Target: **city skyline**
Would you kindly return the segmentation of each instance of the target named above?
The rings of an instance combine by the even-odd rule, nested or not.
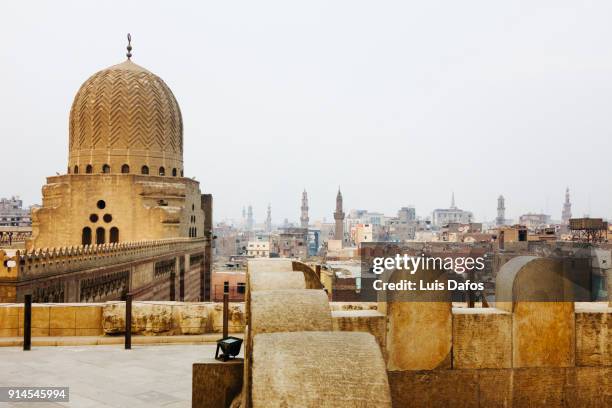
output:
[[[3,155],[1,196],[21,195],[27,205],[41,202],[40,186],[48,174],[65,173],[69,106],[80,85],[90,73],[125,59],[125,32],[133,32],[133,60],[159,74],[174,91],[185,122],[185,176],[195,177],[216,200],[215,220],[238,217],[246,195],[258,219],[263,219],[268,202],[274,206],[274,220],[299,219],[299,196],[304,187],[308,190],[310,219],[332,219],[336,186],[341,184],[346,210],[360,207],[392,215],[405,204],[414,204],[420,216],[447,205],[451,191],[456,191],[458,207],[474,212],[475,220],[494,220],[498,195],[505,195],[508,218],[541,211],[560,219],[565,186],[571,186],[574,216],[611,217],[612,187],[600,176],[612,172],[612,164],[605,155],[612,145],[607,114],[612,76],[612,53],[605,52],[612,29],[606,22],[612,6],[602,1],[585,6],[557,2],[554,8],[519,2],[501,7],[482,1],[472,9],[452,4],[391,4],[373,9],[364,3],[331,4],[315,2],[300,7],[210,4],[175,6],[137,2],[123,5],[121,14],[115,8],[63,2],[31,4],[12,3],[5,6],[7,19],[0,32],[6,40],[0,58],[5,97],[0,103],[4,116],[0,129],[12,153]],[[265,185],[247,182],[250,174],[265,174]],[[77,19],[74,15],[98,15],[96,19]]]
[[[533,210],[520,213],[515,216],[505,217],[505,221],[511,221],[517,224],[520,216],[530,214],[545,214],[551,216],[551,221],[562,223],[564,208],[562,204],[558,218],[553,210],[551,213],[544,210]],[[455,205],[454,194],[451,197],[450,205],[446,206],[440,206],[430,211],[420,212],[411,202],[401,207],[415,207],[417,219],[430,219],[434,210],[439,209],[451,209],[451,208],[469,211],[469,209]],[[377,207],[373,208],[353,207],[346,207],[345,211],[348,215],[352,211],[360,211],[364,210],[373,213],[382,213],[384,216],[391,217],[397,216],[398,208],[389,212],[379,211]],[[243,216],[225,217],[214,222],[229,222],[237,225],[247,221],[243,213]],[[298,225],[302,222],[300,218],[294,219],[286,217],[281,220],[270,217],[272,225],[282,225],[287,220],[294,225]],[[311,217],[310,225],[319,222],[324,222],[333,224],[333,212],[331,217],[324,215],[320,217]],[[257,210],[253,208],[253,213],[254,225],[262,225],[267,222],[268,216],[268,209],[271,203],[268,203],[266,210],[266,220],[257,217]],[[482,219],[474,216],[473,222],[483,222],[495,224],[498,217]],[[572,213],[572,218],[588,217],[601,218],[607,219],[605,217],[592,215],[587,213],[581,214]],[[568,189],[564,190],[564,196],[567,200]],[[499,196],[495,203],[499,204]],[[574,204],[572,200],[571,204],[572,208]],[[498,211],[498,207],[494,210]]]

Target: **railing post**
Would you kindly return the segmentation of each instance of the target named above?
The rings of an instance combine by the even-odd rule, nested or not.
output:
[[[127,294],[126,298],[126,302],[125,329],[125,349],[127,350],[131,349],[131,338],[132,316],[132,294]]]
[[[32,310],[32,295],[27,293],[24,297],[24,327],[23,350],[26,351],[31,350],[31,332]]]
[[[474,308],[475,306],[475,294],[474,290],[468,288],[467,293],[467,300],[468,308]],[[473,270],[469,270],[468,274],[468,278],[470,282],[474,282],[475,277],[474,276],[474,272]]]
[[[229,307],[229,295],[228,293],[224,293],[223,298],[223,338],[227,338],[228,337],[228,333]]]

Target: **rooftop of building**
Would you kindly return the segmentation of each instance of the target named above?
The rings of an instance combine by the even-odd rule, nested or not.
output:
[[[216,344],[202,344],[198,345],[136,345],[130,351],[117,346],[40,347],[24,353],[20,347],[0,347],[0,359],[4,368],[0,371],[0,385],[25,386],[39,385],[61,387],[69,386],[69,405],[53,404],[53,406],[96,407],[116,407],[147,408],[153,406],[177,407],[186,408],[191,407],[192,369],[193,363],[214,357]],[[27,376],[23,369],[27,366]]]

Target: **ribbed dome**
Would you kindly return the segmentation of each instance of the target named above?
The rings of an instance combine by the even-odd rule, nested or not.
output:
[[[104,166],[111,173],[121,173],[121,169],[132,168],[131,172],[140,173],[143,167],[151,168],[151,174],[157,174],[156,168],[164,168],[167,176],[173,169],[176,176],[182,169],[183,124],[180,109],[174,95],[162,79],[131,61],[127,61],[97,72],[84,82],[75,96],[70,113],[69,130],[69,171],[76,173],[85,173],[85,166],[92,166],[92,173],[101,173]]]

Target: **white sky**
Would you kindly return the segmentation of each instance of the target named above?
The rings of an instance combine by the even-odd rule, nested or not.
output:
[[[96,71],[125,60],[126,32],[132,32],[134,61],[162,77],[172,89],[182,109],[185,126],[185,173],[201,181],[203,191],[214,194],[215,219],[239,218],[243,205],[253,204],[256,221],[264,220],[267,203],[271,201],[273,221],[298,220],[302,189],[308,189],[312,219],[332,218],[337,187],[341,184],[346,210],[357,207],[394,215],[399,207],[414,203],[419,216],[448,205],[453,190],[459,207],[473,211],[478,219],[493,219],[499,193],[505,195],[508,218],[530,211],[546,211],[559,220],[566,184],[572,189],[573,215],[612,216],[611,150],[612,44],[612,3],[608,1],[307,1],[222,1],[188,2],[120,1],[5,1],[0,7],[0,132],[2,148],[0,196],[19,194],[28,204],[40,202],[40,189],[47,176],[65,172],[67,162],[68,116],[72,99],[82,82]]]

